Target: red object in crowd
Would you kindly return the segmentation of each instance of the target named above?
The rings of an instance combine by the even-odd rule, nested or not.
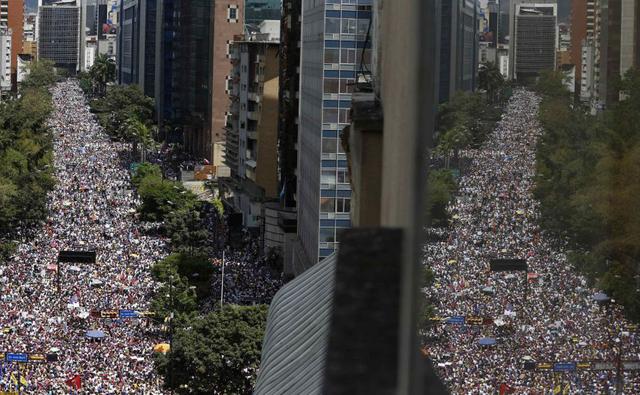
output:
[[[67,385],[77,390],[81,389],[81,379],[80,375],[75,375],[74,377],[64,382],[67,384]]]
[[[507,383],[502,383],[500,386],[499,390],[499,394],[502,395],[504,395],[513,392],[513,388],[506,384]]]

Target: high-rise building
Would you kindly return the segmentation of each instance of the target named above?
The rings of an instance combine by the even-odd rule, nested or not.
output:
[[[296,207],[297,176],[297,166],[298,154],[297,150],[299,117],[300,50],[302,3],[298,0],[284,0],[281,27],[280,75],[279,130],[279,175],[281,196],[280,197],[281,202],[284,207]]]
[[[350,121],[351,95],[356,82],[363,72],[370,69],[370,48],[371,0],[336,0],[328,1],[303,0],[302,37],[299,148],[297,201],[298,205],[298,233],[300,244],[298,262],[302,263],[301,269],[307,268],[333,253],[337,246],[337,237],[341,230],[350,227],[351,192],[348,175],[347,159],[340,140],[341,131]]]
[[[499,10],[498,43],[501,44],[509,44],[510,40],[510,32],[511,24],[510,24],[512,12],[511,4],[512,0],[499,0]]]
[[[39,7],[38,14],[38,29],[39,33],[38,44],[38,55],[39,59],[47,59],[53,61],[57,67],[64,68],[75,72],[83,60],[84,56],[80,57],[80,44],[81,38],[80,33],[81,20],[80,7],[70,5],[59,6],[53,5]]]
[[[243,34],[243,2],[239,0],[165,0],[158,3],[159,10],[157,26],[162,26],[157,35],[156,54],[156,101],[161,122],[171,127],[167,136],[170,140],[182,141],[187,151],[197,158],[204,158],[215,165],[221,165],[223,161],[226,115],[228,109],[227,78],[231,71],[231,64],[228,58],[229,45],[235,35]]]
[[[11,66],[11,85],[14,92],[17,88],[17,76],[18,54],[21,52],[22,48],[21,44],[23,39],[24,19],[24,0],[0,0],[0,26],[4,26],[10,30],[12,35]]]
[[[245,0],[245,24],[249,30],[257,30],[261,22],[265,20],[281,20],[281,6],[282,0]]]
[[[4,26],[0,26],[0,91],[6,92],[12,89],[12,80],[11,76],[12,70],[12,30]]]
[[[138,84],[147,96],[155,97],[156,67],[156,44],[157,0],[128,0],[121,2],[120,8],[121,12],[121,18],[118,33],[118,65],[118,81],[122,84]]]
[[[514,2],[513,6],[512,33],[510,57],[510,78],[524,82],[539,75],[543,70],[555,70],[556,66],[557,44],[557,4],[553,1],[540,1],[535,3],[521,2]]]
[[[278,197],[278,157],[277,153],[278,133],[279,50],[280,40],[280,20],[272,21],[266,20],[260,23],[261,31],[265,33],[267,25],[274,25],[276,34],[262,33],[252,33],[236,37],[230,46],[230,58],[233,68],[229,81],[228,91],[230,100],[229,112],[227,118],[227,128],[225,162],[230,169],[231,177],[228,182],[230,199],[234,208],[243,213],[244,225],[250,228],[257,228],[262,225],[264,216],[263,202]]]
[[[446,102],[456,91],[471,91],[476,89],[479,54],[477,31],[479,10],[477,0],[441,0],[441,7],[440,61],[439,96],[440,102]]]

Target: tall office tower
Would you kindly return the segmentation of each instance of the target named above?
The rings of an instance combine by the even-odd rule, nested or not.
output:
[[[227,184],[233,192],[232,204],[238,211],[242,212],[245,226],[259,229],[263,224],[264,202],[276,198],[278,194],[278,113],[280,20],[272,21],[266,20],[260,23],[261,33],[251,33],[236,37],[230,46],[230,58],[233,65],[232,73],[229,79],[229,94],[230,102],[227,127],[225,162],[230,169],[231,178]],[[274,35],[266,33],[268,27],[272,28]]]
[[[510,34],[510,22],[512,13],[511,2],[513,0],[499,0],[499,16],[498,39],[498,44],[509,44]]]
[[[535,77],[545,70],[554,70],[556,66],[557,36],[557,3],[553,2],[540,2],[534,3],[518,2],[514,3],[514,17],[512,21],[513,33],[510,55],[510,78],[523,82]]]
[[[24,19],[24,0],[0,0],[0,26],[4,26],[10,30],[12,35],[11,56],[11,86],[14,91],[17,89],[17,74],[18,54],[21,52],[22,48],[21,44],[23,39]]]
[[[496,47],[498,42],[499,13],[499,5],[496,0],[489,0],[487,5],[488,21],[488,30],[491,39],[490,42],[493,47]]]
[[[302,267],[295,269],[300,272],[333,253],[341,230],[350,227],[351,190],[348,177],[347,158],[340,142],[341,131],[350,121],[351,94],[358,77],[363,70],[370,70],[369,29],[371,18],[372,0],[303,0],[299,147],[298,170],[298,235],[300,244],[297,250]]]
[[[138,84],[147,96],[155,98],[156,60],[157,0],[121,0],[120,8],[121,12],[121,19],[118,34],[118,45],[120,49],[117,53],[118,75],[119,84]]]
[[[300,58],[301,20],[301,2],[297,0],[284,0],[281,28],[280,87],[279,118],[279,174],[281,197],[281,202],[284,207],[296,207],[297,171],[297,149],[299,117],[298,119],[299,104]]]
[[[581,82],[582,76],[582,60],[583,54],[582,45],[585,39],[587,39],[589,28],[592,36],[593,32],[593,13],[594,1],[576,0],[572,0],[570,18],[571,28],[571,46],[570,50],[571,62],[576,68],[576,84],[579,88],[582,84]],[[591,18],[588,18],[588,9],[591,9]]]
[[[82,38],[80,33],[81,19],[80,7],[68,5],[61,6],[51,5],[39,7],[38,28],[39,32],[38,51],[38,55],[39,59],[47,59],[53,61],[56,67],[65,68],[72,72],[76,71],[85,56],[80,57],[80,42]]]
[[[243,34],[243,0],[165,0],[158,2],[158,31],[156,49],[156,101],[159,115],[164,126],[170,126],[167,138],[174,141],[182,141],[187,151],[197,158],[204,158],[216,165],[221,165],[223,160],[226,117],[228,108],[227,81],[226,77],[231,73],[231,64],[228,58],[229,44],[235,35]]]
[[[282,0],[245,0],[245,24],[248,30],[253,31],[258,31],[260,23],[265,20],[280,20],[281,16]]]
[[[4,26],[0,26],[0,91],[6,92],[12,89],[12,81],[11,77],[12,71],[12,64],[11,60],[12,54],[12,30]]]
[[[478,61],[478,47],[477,30],[479,14],[478,4],[476,0],[442,0],[441,5],[440,64],[439,99],[441,103],[447,101],[456,91],[471,91],[476,89]]]

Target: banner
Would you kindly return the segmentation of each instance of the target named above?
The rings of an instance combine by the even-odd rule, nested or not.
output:
[[[576,363],[574,362],[560,362],[558,363],[554,363],[553,368],[553,370],[557,372],[574,371],[576,370]]]

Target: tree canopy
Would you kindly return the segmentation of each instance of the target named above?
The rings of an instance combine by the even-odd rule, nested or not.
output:
[[[57,79],[51,63],[43,61],[32,63],[29,74],[23,83],[19,97],[0,103],[0,259],[6,258],[12,249],[13,243],[8,241],[18,230],[33,225],[46,217],[46,195],[54,186],[53,169],[52,140],[45,123],[52,108],[51,96],[46,88]]]
[[[254,385],[259,364],[268,308],[266,305],[246,306],[225,305],[222,309],[199,317],[186,315],[176,320],[174,332],[173,349],[165,355],[158,356],[156,361],[158,369],[165,378],[165,386],[179,394],[251,394]]]
[[[571,102],[569,95],[562,85],[562,76],[551,72],[542,75],[536,89],[544,96],[539,115],[546,132],[539,143],[537,161],[536,197],[541,201],[542,223],[544,227],[569,241],[573,250],[569,257],[577,268],[585,272],[594,283],[606,291],[626,307],[632,318],[640,319],[640,221],[640,113],[640,71],[631,69],[622,81],[622,90],[626,98],[597,116],[590,115],[581,106]]]

